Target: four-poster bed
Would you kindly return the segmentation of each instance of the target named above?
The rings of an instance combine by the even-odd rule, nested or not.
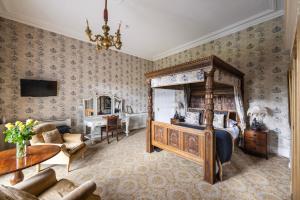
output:
[[[173,152],[182,157],[203,165],[204,173],[204,180],[212,184],[216,181],[216,159],[222,157],[222,144],[229,145],[228,136],[218,129],[214,129],[214,113],[226,111],[225,124],[230,118],[234,121],[238,121],[242,130],[245,128],[242,98],[243,92],[243,78],[244,74],[229,64],[214,56],[210,56],[198,60],[159,70],[146,73],[145,75],[147,80],[148,90],[148,113],[146,137],[146,151],[151,153],[154,147],[156,147]],[[199,124],[178,123],[174,120],[170,123],[155,121],[153,111],[153,91],[155,88],[182,90],[184,91],[186,112],[195,112],[203,115],[202,120],[199,120]],[[216,136],[219,143],[216,145]]]

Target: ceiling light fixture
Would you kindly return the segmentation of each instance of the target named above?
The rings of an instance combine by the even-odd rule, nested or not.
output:
[[[88,20],[86,20],[87,26],[85,31],[88,37],[91,42],[95,42],[98,50],[104,49],[107,50],[112,46],[113,46],[117,49],[120,50],[122,46],[120,29],[121,27],[121,21],[120,23],[117,31],[113,37],[113,35],[109,35],[110,27],[107,25],[108,21],[108,15],[107,4],[107,0],[105,0],[105,7],[103,15],[104,15],[104,19],[105,23],[102,27],[103,33],[103,35],[98,34],[93,36],[92,32],[89,26]]]

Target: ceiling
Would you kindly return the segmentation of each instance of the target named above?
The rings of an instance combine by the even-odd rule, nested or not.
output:
[[[123,47],[121,51],[130,54],[151,60],[155,60],[204,43],[232,33],[281,15],[283,15],[283,0],[108,0],[109,18],[109,24],[111,27],[111,33],[114,33],[120,20],[122,20],[122,26],[121,30],[123,43]],[[84,33],[85,25],[85,18],[89,20],[90,26],[94,33],[102,33],[100,28],[103,22],[102,15],[103,17],[104,0],[42,0],[0,0],[0,16],[30,25],[55,32],[84,41],[88,41]]]

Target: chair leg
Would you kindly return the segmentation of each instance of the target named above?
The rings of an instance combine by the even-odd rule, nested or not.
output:
[[[107,138],[106,136],[107,140],[108,145],[110,143],[109,140],[109,133],[107,131]]]
[[[71,160],[69,158],[67,165],[67,172],[69,173],[70,172],[70,168]]]
[[[83,153],[82,151],[81,158],[84,159],[85,155],[84,151]]]
[[[101,141],[102,143],[103,135],[103,131],[101,130],[100,129],[101,133]]]
[[[36,171],[38,174],[41,170],[41,164],[37,164],[36,167]]]
[[[119,131],[117,129],[116,133],[117,131],[116,136],[117,134],[116,138],[117,136],[117,141],[119,141],[118,134],[119,136]]]

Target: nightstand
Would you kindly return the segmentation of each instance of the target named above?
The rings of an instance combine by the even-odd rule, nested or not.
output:
[[[267,143],[268,137],[268,130],[255,130],[247,129],[249,130],[245,130],[244,137],[244,147],[246,152],[264,156],[267,160],[268,158],[268,141]]]

